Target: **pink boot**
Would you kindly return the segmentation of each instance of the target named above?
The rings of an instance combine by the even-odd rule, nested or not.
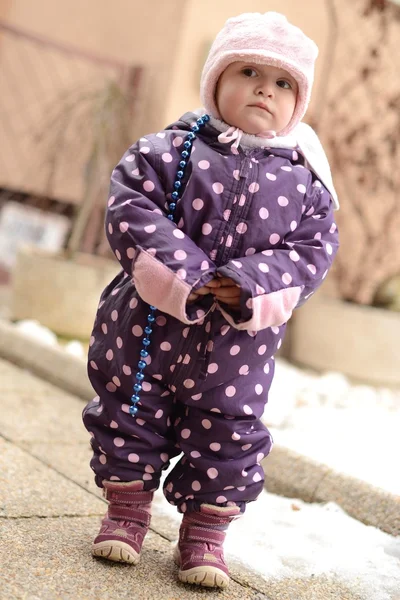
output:
[[[239,507],[219,507],[214,505],[202,504],[199,512],[193,512],[185,514],[181,525],[179,541],[174,552],[174,558],[180,569],[178,575],[180,581],[208,587],[226,588],[229,584],[229,572],[225,561],[222,547],[225,537],[225,531],[234,517],[240,513]]]
[[[104,494],[109,503],[108,511],[103,519],[99,533],[95,539],[92,548],[93,557],[101,557],[112,561],[138,564],[142,543],[150,525],[151,513],[151,503],[154,493],[143,491],[143,481],[137,481],[124,483],[118,482],[104,481]]]

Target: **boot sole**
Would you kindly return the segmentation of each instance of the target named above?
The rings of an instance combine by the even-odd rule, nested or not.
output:
[[[199,566],[183,571],[179,569],[178,577],[181,582],[212,588],[219,588],[223,589],[228,587],[230,579],[225,573],[216,567],[208,566],[203,567]],[[180,553],[177,545],[174,550],[174,560],[178,567],[180,567]]]
[[[115,562],[121,562],[136,565],[139,561],[139,555],[127,544],[121,541],[115,540],[110,540],[97,543],[92,545],[92,555],[97,558],[101,558]]]

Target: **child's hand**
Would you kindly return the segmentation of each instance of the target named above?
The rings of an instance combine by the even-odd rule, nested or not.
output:
[[[212,292],[217,300],[224,303],[233,308],[240,308],[240,303],[241,289],[239,285],[230,278],[222,277],[218,279],[220,286],[215,288]]]
[[[194,302],[198,300],[199,297],[207,295],[211,293],[213,289],[220,287],[220,280],[214,279],[213,279],[205,286],[203,286],[190,294],[187,301],[189,304]]]

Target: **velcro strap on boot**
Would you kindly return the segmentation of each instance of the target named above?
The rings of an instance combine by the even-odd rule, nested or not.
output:
[[[105,489],[104,496],[110,503],[119,505],[140,504],[146,504],[151,503],[154,493],[146,491],[124,491],[123,488],[116,490]]]
[[[137,523],[141,524],[147,527],[150,525],[151,515],[147,512],[137,507],[131,506],[120,506],[110,505],[108,511],[108,515],[110,519],[115,520],[120,520],[133,521]]]
[[[211,543],[215,545],[222,545],[224,541],[226,535],[224,531],[215,530],[202,527],[197,527],[193,525],[183,528],[182,535],[182,541],[195,541],[206,542]]]

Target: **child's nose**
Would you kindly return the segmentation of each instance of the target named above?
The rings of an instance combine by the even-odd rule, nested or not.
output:
[[[262,96],[269,97],[273,97],[275,92],[274,91],[274,87],[273,83],[269,80],[266,80],[262,82],[261,81],[257,88],[257,94]]]

